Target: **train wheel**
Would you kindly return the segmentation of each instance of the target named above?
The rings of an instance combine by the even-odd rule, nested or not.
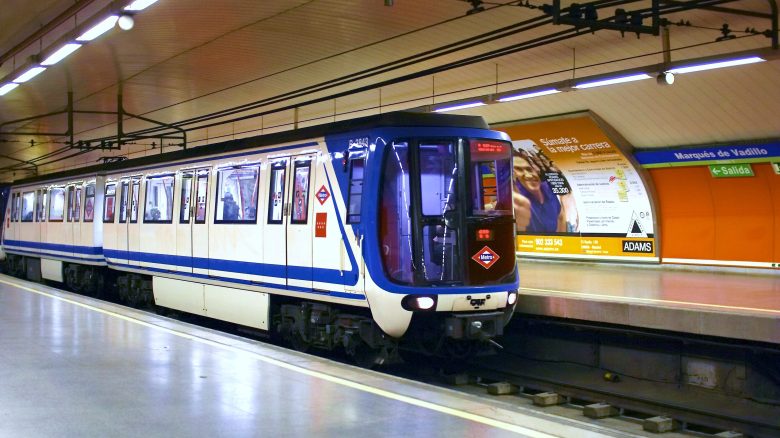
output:
[[[306,353],[312,345],[307,341],[297,332],[293,332],[289,338],[290,345],[297,351]]]

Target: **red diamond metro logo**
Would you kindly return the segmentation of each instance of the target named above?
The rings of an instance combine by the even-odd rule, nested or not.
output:
[[[500,256],[487,246],[485,246],[475,254],[472,258],[473,260],[486,269],[488,269],[497,262]]]

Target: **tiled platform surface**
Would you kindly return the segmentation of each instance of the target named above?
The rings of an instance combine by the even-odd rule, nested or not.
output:
[[[628,436],[581,421],[557,417],[526,408],[385,375],[280,348],[0,275],[0,436],[6,437],[176,437],[180,436],[215,437],[413,437],[490,437],[494,436],[569,437]]]

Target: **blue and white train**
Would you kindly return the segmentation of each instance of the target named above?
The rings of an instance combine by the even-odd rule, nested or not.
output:
[[[489,130],[481,118],[435,114],[395,113],[227,142],[18,181],[12,185],[2,243],[7,272],[33,280],[59,281],[76,291],[93,295],[112,294],[133,305],[152,304],[272,332],[293,342],[296,347],[344,348],[351,353],[370,351],[378,360],[394,353],[400,339],[436,355],[463,351],[463,345],[477,345],[500,334],[513,313],[518,287],[512,209],[511,145],[506,134]]]

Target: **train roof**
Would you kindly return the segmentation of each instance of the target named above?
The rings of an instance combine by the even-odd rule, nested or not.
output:
[[[257,147],[273,145],[305,139],[382,127],[453,127],[483,129],[490,129],[482,117],[450,114],[403,112],[393,112],[384,114],[353,119],[277,133],[226,141],[168,153],[148,156],[116,162],[83,167],[14,181],[12,185],[28,184],[56,179],[63,179],[89,174],[116,171],[168,161],[173,161],[247,149]]]

